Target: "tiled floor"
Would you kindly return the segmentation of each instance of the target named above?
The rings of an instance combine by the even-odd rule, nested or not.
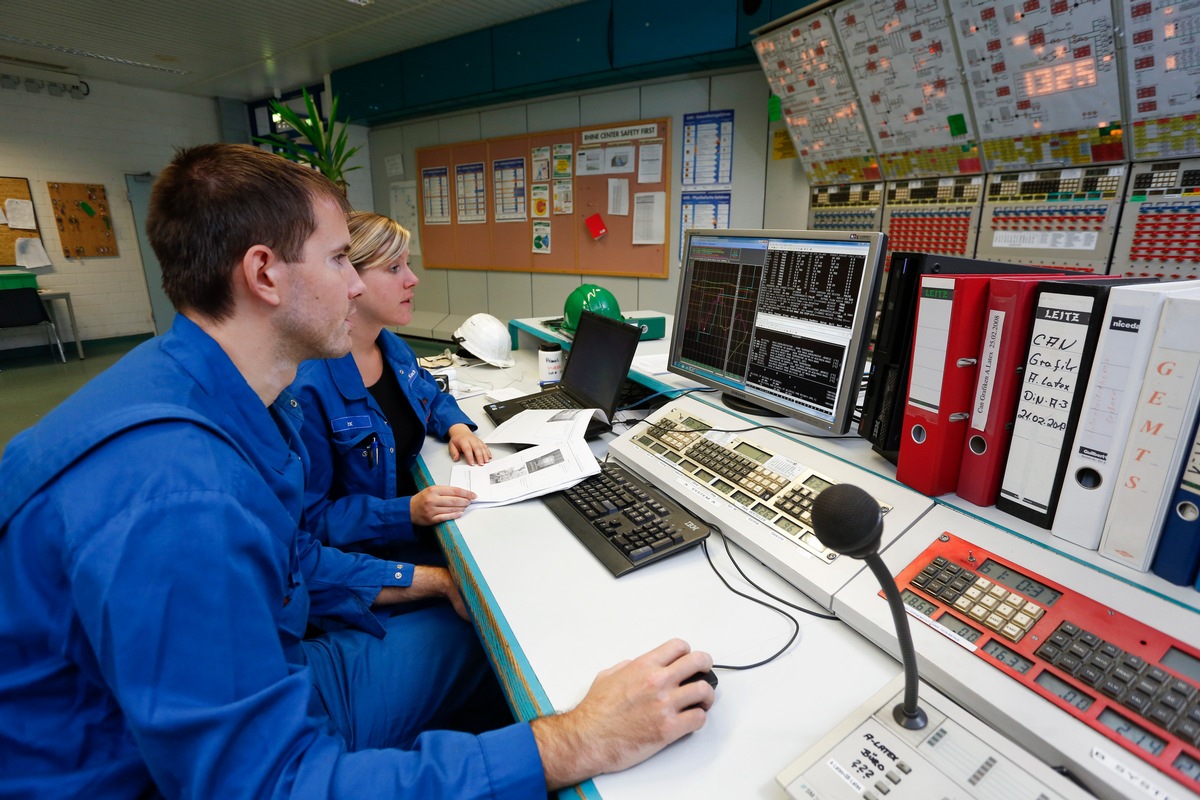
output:
[[[22,350],[16,357],[0,350],[0,455],[13,436],[37,422],[50,410],[92,378],[113,364],[147,336],[88,341],[84,343],[85,359],[78,359],[71,343],[65,344],[67,363],[62,363],[46,349]],[[407,339],[419,356],[439,353],[447,347],[447,343],[418,339]]]

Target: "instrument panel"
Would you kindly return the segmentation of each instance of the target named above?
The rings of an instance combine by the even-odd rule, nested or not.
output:
[[[843,230],[876,231],[881,229],[884,189],[883,182],[862,184],[845,184],[816,186],[811,189],[807,229],[812,230]]]
[[[1166,279],[1191,279],[1200,277],[1200,159],[1191,158],[1133,164],[1113,257],[1113,273],[1135,276],[1154,276]]]
[[[888,182],[882,229],[888,236],[888,253],[895,252],[919,252],[965,256],[971,256],[976,247],[984,185],[984,176],[964,176]]]
[[[674,400],[610,443],[609,453],[693,513],[712,524],[786,580],[828,609],[834,592],[863,569],[863,563],[826,549],[812,532],[809,511],[814,497],[828,485],[849,480],[869,490],[886,510],[884,540],[890,542],[932,506],[932,500],[908,488],[845,462],[752,420],[690,397]],[[790,423],[772,420],[779,427]],[[866,441],[856,440],[865,449]]]
[[[1126,165],[1105,166],[989,174],[981,228],[974,257],[1002,262],[1071,268],[1106,274],[1116,234],[1127,171]]]
[[[908,609],[942,628],[950,638],[1142,760],[1200,790],[1200,650],[1079,593],[1075,592],[946,531],[896,577]]]

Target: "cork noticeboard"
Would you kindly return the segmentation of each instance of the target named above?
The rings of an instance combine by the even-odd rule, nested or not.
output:
[[[37,227],[36,213],[33,205],[28,178],[0,177],[0,211],[4,211],[7,205],[8,213],[14,214],[13,224],[0,224],[0,266],[25,266],[18,257],[18,247],[22,245],[20,240],[42,238]],[[31,220],[32,228],[21,227]],[[25,222],[18,222],[17,216],[25,217]],[[14,205],[9,205],[9,201],[13,201]]]
[[[670,117],[632,122],[597,125],[417,149],[420,231],[424,267],[662,278],[667,278],[670,201]],[[588,224],[598,214],[608,232],[595,239]],[[613,194],[622,195],[627,213],[609,213]],[[663,241],[636,245],[649,238],[644,230],[652,224]]]
[[[102,257],[119,255],[104,185],[54,182],[47,184],[64,254],[65,258]]]

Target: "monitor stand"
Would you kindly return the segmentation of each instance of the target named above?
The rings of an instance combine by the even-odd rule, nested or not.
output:
[[[783,413],[775,411],[739,397],[726,393],[722,393],[721,396],[722,403],[732,410],[745,414],[756,416],[769,417],[785,417]]]

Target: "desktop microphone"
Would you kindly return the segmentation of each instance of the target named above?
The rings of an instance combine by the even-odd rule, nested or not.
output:
[[[878,502],[862,489],[842,482],[821,490],[814,502],[811,513],[814,532],[823,545],[843,555],[864,560],[880,582],[891,611],[900,648],[905,675],[904,701],[893,709],[893,715],[897,723],[909,730],[923,729],[927,723],[927,715],[918,705],[918,673],[914,647],[907,617],[895,580],[878,554],[883,528],[882,513]]]

